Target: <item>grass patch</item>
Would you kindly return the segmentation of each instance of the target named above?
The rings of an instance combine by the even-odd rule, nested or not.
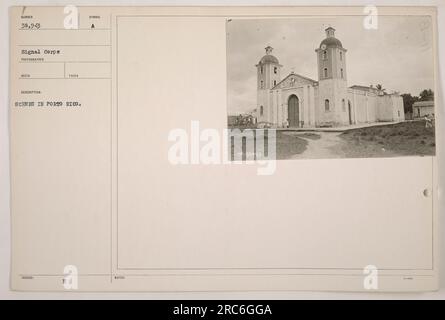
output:
[[[347,142],[344,147],[344,151],[348,157],[375,157],[405,155],[417,156],[435,155],[435,128],[425,128],[425,121],[411,121],[389,125],[352,129],[344,132],[339,136]]]

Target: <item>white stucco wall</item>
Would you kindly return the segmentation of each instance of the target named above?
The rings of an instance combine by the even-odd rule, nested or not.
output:
[[[298,86],[271,89],[267,90],[258,90],[258,98],[257,117],[259,123],[266,122],[277,128],[285,127],[288,117],[288,100],[291,95],[297,95],[299,103],[299,115],[300,127],[307,128],[325,126],[345,126],[350,125],[349,110],[348,104],[351,103],[351,124],[371,123],[382,121],[402,121],[405,119],[404,115],[403,100],[401,96],[397,94],[391,94],[379,95],[372,91],[349,88],[345,88],[345,82],[337,79],[327,79],[315,85],[309,82],[298,83]],[[325,111],[325,99],[329,99],[330,103],[330,107],[329,111]],[[260,106],[263,105],[263,115],[260,115]],[[422,114],[432,113],[431,109]],[[343,108],[343,98],[345,102],[345,107]]]
[[[424,117],[426,115],[430,115],[434,114],[434,106],[424,106],[422,107],[413,107],[413,116],[417,118],[419,117],[419,110],[420,112],[420,117]]]

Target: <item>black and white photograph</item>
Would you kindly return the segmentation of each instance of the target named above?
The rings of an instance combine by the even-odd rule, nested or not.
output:
[[[319,18],[313,17],[286,19],[228,19],[227,27],[228,129],[232,129],[232,137],[261,129],[276,129],[276,159],[397,157],[402,156],[430,156],[435,154],[434,63],[431,16],[381,16],[367,23],[362,16],[340,16]]]

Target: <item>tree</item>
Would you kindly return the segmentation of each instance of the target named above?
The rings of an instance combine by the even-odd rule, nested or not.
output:
[[[376,84],[375,88],[384,94],[386,94],[386,89],[382,87],[384,86],[381,84]]]
[[[419,97],[415,96],[413,96],[409,93],[406,93],[401,95],[403,99],[404,108],[404,112],[407,113],[412,113],[413,111],[412,107],[414,103],[414,102],[419,101]]]
[[[434,100],[434,92],[430,89],[424,89],[419,95],[420,99],[418,100],[423,101],[430,101]]]

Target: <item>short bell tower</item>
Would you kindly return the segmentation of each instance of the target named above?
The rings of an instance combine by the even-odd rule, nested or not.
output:
[[[278,84],[281,78],[280,77],[281,66],[277,58],[272,55],[273,48],[270,45],[265,48],[266,55],[264,55],[256,66],[257,70],[257,122],[272,122],[273,117],[271,104],[270,99],[270,90]]]

